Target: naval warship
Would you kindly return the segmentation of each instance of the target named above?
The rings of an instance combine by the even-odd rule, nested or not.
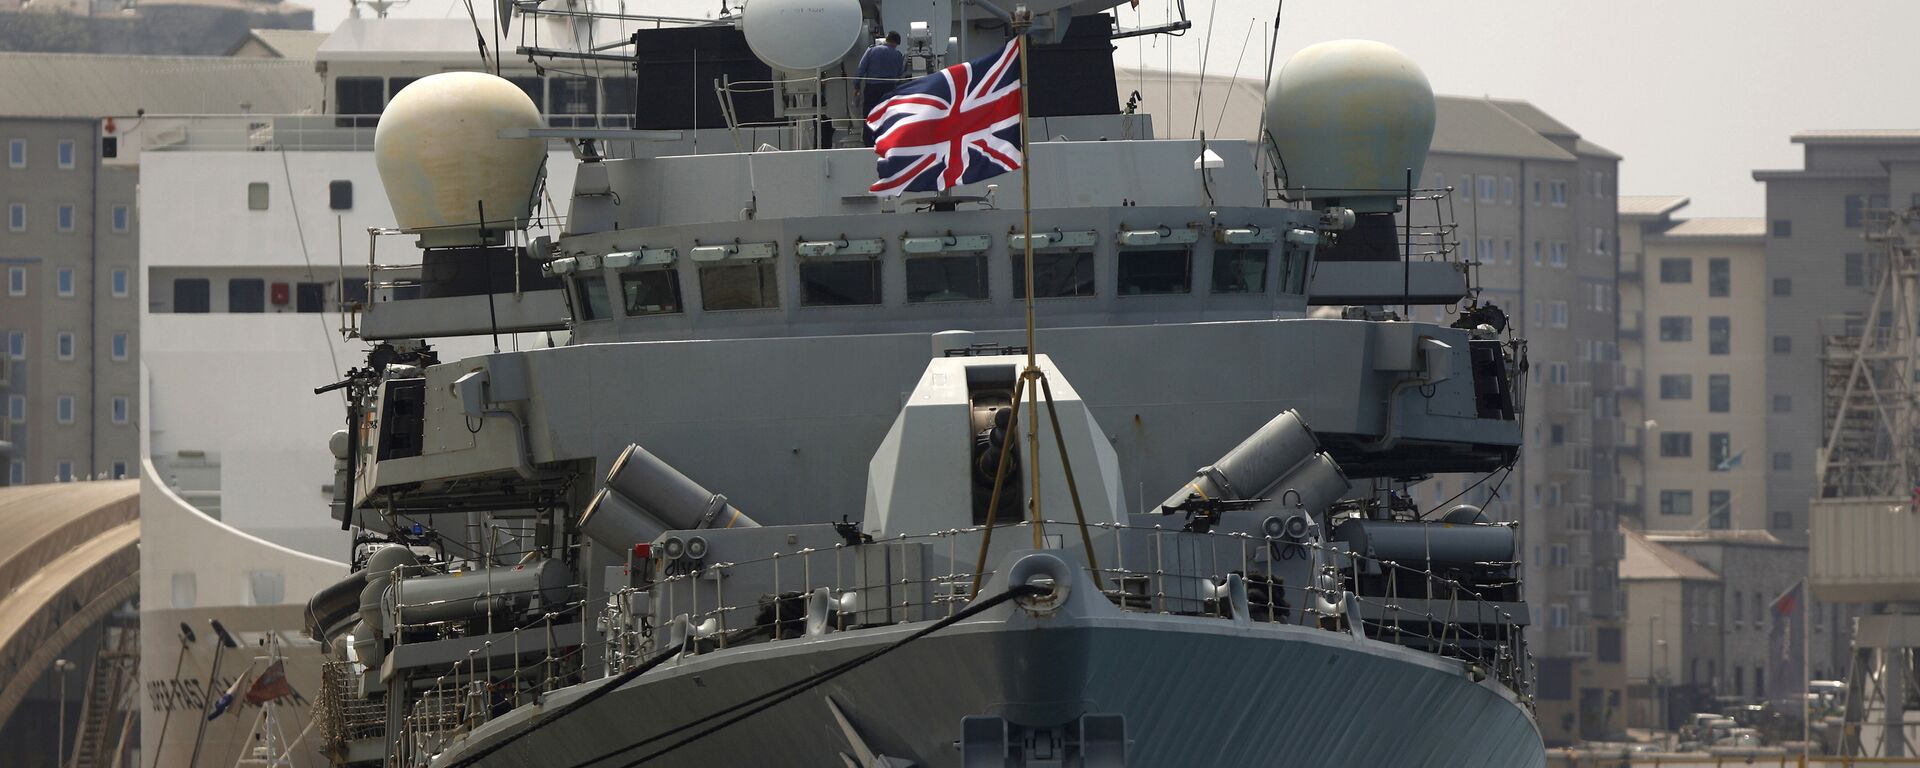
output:
[[[551,127],[512,82],[477,72],[436,74],[408,85],[380,116],[375,152],[399,228],[422,249],[417,284],[369,272],[372,301],[357,330],[373,351],[342,380],[348,427],[335,435],[335,519],[356,534],[352,575],[310,599],[306,630],[328,656],[314,715],[331,764],[416,767],[701,765],[944,766],[1542,766],[1515,527],[1465,503],[1420,509],[1408,489],[1438,473],[1484,473],[1512,465],[1522,436],[1526,349],[1499,309],[1476,300],[1472,263],[1456,251],[1445,190],[1415,188],[1434,125],[1433,92],[1415,63],[1381,43],[1336,40],[1301,50],[1271,77],[1260,142],[1159,138],[1152,118],[1121,102],[1110,41],[1170,29],[1121,30],[1106,0],[1001,6],[991,0],[752,0],[737,17],[649,29],[596,50],[561,52],[525,42],[518,53],[633,68],[642,84],[630,129]],[[1025,40],[1022,170],[928,194],[880,198],[850,73],[867,42],[899,29],[910,78]],[[577,163],[563,234],[533,238],[548,141],[570,145]],[[423,338],[565,328],[548,347],[445,359]],[[1449,307],[1450,325],[1414,321],[1420,307]],[[538,308],[565,307],[557,327]]]

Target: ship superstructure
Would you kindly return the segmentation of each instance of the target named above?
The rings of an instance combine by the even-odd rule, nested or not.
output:
[[[822,765],[1543,764],[1531,710],[1516,530],[1468,506],[1418,510],[1405,489],[1435,472],[1492,472],[1516,456],[1526,352],[1498,309],[1472,300],[1469,265],[1455,258],[1444,190],[1415,189],[1433,120],[1432,93],[1414,65],[1385,45],[1348,41],[1303,50],[1271,84],[1264,144],[1155,139],[1151,119],[1120,107],[1106,42],[1120,34],[1100,5],[827,3],[825,13],[857,20],[822,45],[768,51],[755,32],[798,6],[755,0],[739,19],[636,32],[617,56],[635,67],[639,93],[631,128],[550,127],[507,81],[471,73],[424,78],[387,106],[380,125],[380,171],[400,225],[388,234],[421,247],[417,297],[371,304],[356,329],[375,351],[329,389],[346,392],[348,428],[336,436],[335,520],[358,531],[352,573],[310,600],[307,630],[328,655],[316,714],[329,760],[344,765],[818,764]],[[1011,29],[1031,30],[1033,103],[1027,189],[1017,175],[897,202],[871,196],[873,153],[859,145],[845,70],[875,33],[898,27],[920,72],[1005,44]],[[548,139],[567,140],[577,161],[564,232],[539,237],[531,189]],[[564,322],[566,345],[454,358],[424,338],[530,330]],[[1452,326],[1407,321],[1411,306],[1461,306]]]

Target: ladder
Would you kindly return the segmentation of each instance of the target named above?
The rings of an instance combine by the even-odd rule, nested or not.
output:
[[[137,675],[139,658],[137,625],[111,620],[103,628],[100,645],[91,668],[74,739],[75,748],[65,768],[111,768],[117,757],[125,752],[120,742],[126,735],[125,721]]]

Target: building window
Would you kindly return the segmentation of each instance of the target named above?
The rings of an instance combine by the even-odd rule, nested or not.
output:
[[[1664,374],[1659,376],[1659,384],[1660,400],[1690,400],[1692,396],[1692,376],[1688,374]]]
[[[7,353],[9,358],[15,360],[25,360],[25,333],[21,331],[9,331],[7,337]]]
[[[1552,326],[1558,328],[1565,328],[1568,324],[1568,306],[1566,302],[1562,301],[1553,301],[1550,306],[1551,320]]]
[[[8,418],[10,422],[17,424],[24,424],[27,420],[27,404],[25,395],[14,394],[8,396]]]
[[[1664,458],[1687,458],[1692,456],[1691,447],[1691,432],[1660,432],[1660,455]]]
[[[173,281],[173,313],[206,313],[210,311],[210,280],[205,278],[178,278]]]
[[[116,269],[111,272],[110,278],[112,295],[117,298],[124,298],[130,295],[129,272],[125,269]]]
[[[1772,396],[1772,410],[1776,413],[1788,413],[1792,411],[1792,404],[1791,395],[1781,394]]]
[[[1730,397],[1731,376],[1727,374],[1710,374],[1709,379],[1709,411],[1715,413],[1730,413]]]
[[[57,166],[62,169],[73,169],[76,165],[74,140],[58,140],[56,147]]]
[[[228,281],[228,311],[236,313],[260,313],[265,311],[265,280],[258,278],[235,278]]]
[[[1770,526],[1773,530],[1789,530],[1794,527],[1793,520],[1793,514],[1789,511],[1775,511],[1771,513]]]
[[[112,359],[118,361],[124,361],[128,359],[128,334],[125,332],[119,332],[112,335],[111,340],[111,349]]]
[[[1490,263],[1494,262],[1495,256],[1493,249],[1494,238],[1488,237],[1479,239],[1479,249],[1475,256],[1483,263]]]
[[[881,275],[880,261],[876,258],[857,257],[848,259],[808,259],[801,262],[798,269],[800,282],[802,306],[835,306],[878,305],[882,303]]]
[[[1182,248],[1169,250],[1137,249],[1124,249],[1118,254],[1117,293],[1122,297],[1141,295],[1184,294],[1191,292],[1191,259],[1189,250]]]
[[[1687,316],[1665,316],[1660,318],[1660,340],[1664,342],[1681,342],[1690,341],[1692,337],[1692,318]]]
[[[1565,443],[1565,427],[1560,424],[1552,424],[1549,430],[1549,443],[1553,445],[1559,445]]]
[[[651,269],[621,274],[621,282],[625,314],[629,316],[678,313],[682,311],[682,302],[677,272],[671,268],[663,269]]]
[[[556,127],[595,127],[595,116],[599,111],[599,88],[592,78],[581,77],[556,77],[549,80],[549,124]]]
[[[1709,494],[1709,527],[1713,529],[1726,529],[1731,528],[1731,492],[1726,490],[1711,490]]]
[[[1535,180],[1532,185],[1532,201],[1535,206],[1539,205],[1542,201],[1542,184],[1539,180]]]
[[[1607,236],[1604,228],[1595,227],[1592,231],[1593,236],[1591,247],[1591,252],[1597,254],[1606,254],[1608,250]]]
[[[382,112],[385,100],[384,93],[385,83],[379,77],[340,77],[335,80],[335,112],[343,117],[336,118],[336,127],[374,127],[377,123],[377,116]]]
[[[1714,355],[1727,355],[1730,351],[1730,317],[1709,317],[1709,354]]]
[[[10,296],[25,296],[27,282],[26,277],[26,269],[22,267],[10,267],[8,273],[8,292]]]
[[[17,232],[25,231],[27,227],[26,203],[10,203],[8,213],[8,227],[10,231]]]
[[[1555,267],[1565,267],[1567,264],[1567,251],[1568,247],[1566,241],[1556,241],[1551,244],[1550,259],[1551,265]]]
[[[111,408],[111,414],[113,423],[118,424],[126,424],[129,420],[129,410],[130,406],[129,399],[124,396],[117,396],[112,399]]]
[[[1792,337],[1785,335],[1772,336],[1772,349],[1775,354],[1787,354],[1791,353],[1792,345]]]
[[[73,232],[75,228],[75,218],[74,207],[70,204],[62,204],[57,207],[56,223],[58,232]]]
[[[130,228],[130,207],[123,204],[113,206],[111,213],[111,221],[112,231],[116,233],[127,233]]]
[[[248,184],[247,191],[248,210],[260,211],[267,210],[269,205],[269,188],[266,182],[253,182]]]
[[[1791,237],[1792,230],[1791,221],[1786,219],[1776,219],[1771,222],[1770,232],[1772,237],[1779,238],[1786,238]]]
[[[1716,472],[1728,472],[1736,466],[1730,445],[1730,434],[1722,432],[1709,433],[1709,440],[1708,465],[1710,470]]]
[[[59,296],[66,297],[71,297],[75,295],[74,269],[62,267],[56,270],[56,291]]]
[[[1502,177],[1502,199],[1503,203],[1511,205],[1515,200],[1515,180],[1511,177]]]
[[[1541,243],[1535,240],[1532,244],[1532,261],[1534,266],[1540,266],[1543,264]]]
[[[118,480],[127,478],[128,463],[124,461],[115,461],[112,465],[112,479]]]
[[[1662,283],[1673,284],[1691,283],[1692,273],[1691,269],[1692,263],[1690,259],[1682,258],[1662,258],[1660,262],[1660,279]]]
[[[713,311],[757,309],[779,307],[774,261],[767,259],[758,263],[702,266],[699,270],[702,307],[706,310]]]
[[[1790,296],[1792,292],[1792,283],[1790,278],[1780,277],[1772,280],[1772,291],[1774,296]]]
[[[1567,182],[1564,180],[1557,179],[1551,181],[1549,187],[1549,200],[1552,205],[1564,207],[1567,203]]]
[[[1477,179],[1478,183],[1479,201],[1490,203],[1495,202],[1496,179],[1492,176],[1479,176]]]
[[[1772,456],[1772,466],[1775,471],[1791,471],[1793,467],[1793,458],[1791,452],[1774,452]]]
[[[59,332],[56,337],[56,349],[58,360],[73,360],[75,356],[75,335],[71,332]]]
[[[1709,297],[1725,297],[1730,296],[1730,260],[1725,258],[1710,258],[1708,262],[1709,272]]]
[[[596,274],[577,277],[573,282],[576,299],[576,311],[582,321],[606,319],[612,317],[608,304],[604,277]]]
[[[75,480],[72,462],[68,461],[62,461],[57,464],[56,482],[72,482]]]
[[[56,398],[56,421],[61,424],[71,424],[74,420],[74,398],[70,395],[61,395]]]
[[[1514,245],[1512,239],[1504,239],[1502,242],[1502,250],[1503,262],[1509,265],[1513,264],[1514,258]]]
[[[17,458],[10,461],[10,473],[9,484],[17,486],[25,484],[25,461]]]
[[[8,163],[10,168],[26,168],[27,152],[26,139],[10,139],[9,144]]]
[[[342,211],[351,210],[353,206],[353,186],[351,180],[334,180],[329,183],[329,206],[331,210]]]
[[[1888,196],[1883,194],[1863,195],[1846,195],[1844,203],[1844,223],[1847,228],[1858,228],[1867,223],[1878,223],[1885,220],[1885,212],[1889,204]]]
[[[1213,255],[1211,283],[1211,293],[1231,294],[1264,293],[1268,260],[1268,248],[1240,248],[1234,249],[1216,248]]]
[[[1692,514],[1692,492],[1688,490],[1662,490],[1659,495],[1660,501],[1660,514],[1665,515],[1684,516]]]
[[[297,313],[317,313],[325,311],[325,307],[328,284],[324,282],[298,282],[295,286],[295,305]]]
[[[1094,257],[1091,252],[1034,252],[1033,257],[1035,281],[1034,294],[1036,298],[1090,297],[1095,294]],[[1026,288],[1023,254],[1013,254],[1011,258],[1013,266],[1013,287],[1015,296],[1024,296]]]
[[[1846,253],[1844,257],[1844,282],[1847,287],[1864,287],[1867,282],[1865,260],[1865,255],[1861,253]]]

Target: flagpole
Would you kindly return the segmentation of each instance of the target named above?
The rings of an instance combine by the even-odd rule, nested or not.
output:
[[[1027,445],[1030,462],[1031,513],[1033,522],[1032,539],[1034,549],[1044,549],[1044,537],[1041,492],[1040,455],[1038,448],[1038,397],[1032,396],[1039,375],[1035,343],[1033,230],[1032,226],[1030,170],[1034,149],[1029,128],[1028,40],[1032,22],[1031,11],[1021,4],[1013,11],[1012,20],[1017,39],[1020,68],[1020,113],[1022,148],[1021,176],[1022,189],[1027,365],[1020,382],[1028,389]]]
[[[1811,586],[1803,578],[1802,585],[1805,600],[1802,609],[1802,687],[1801,710],[1803,723],[1801,767],[1806,768],[1810,753],[1811,713],[1809,709],[1811,704],[1810,691],[1811,668],[1810,663]]]

